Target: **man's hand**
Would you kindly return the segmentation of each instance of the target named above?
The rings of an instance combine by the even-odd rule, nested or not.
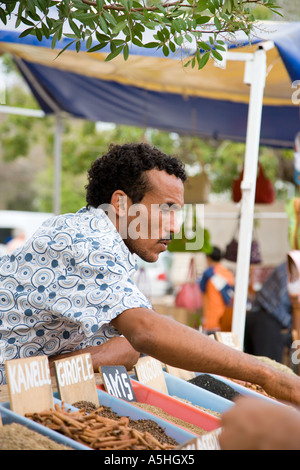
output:
[[[94,371],[98,372],[99,366],[103,365],[104,366],[109,365],[113,366],[124,365],[127,370],[131,370],[138,360],[140,355],[130,344],[125,337],[114,337],[99,346],[90,347],[80,350],[76,350],[72,352],[51,357],[49,360],[51,375],[54,375],[53,365],[53,361],[87,353],[91,354]]]
[[[300,389],[299,376],[276,370],[270,370],[267,378],[265,383],[261,385],[264,390],[271,396],[283,401],[288,401],[292,403],[300,405]]]
[[[238,399],[233,407],[222,416],[222,431],[219,437],[220,446],[222,450],[300,450],[300,411],[290,406],[273,403],[260,399],[243,397]]]

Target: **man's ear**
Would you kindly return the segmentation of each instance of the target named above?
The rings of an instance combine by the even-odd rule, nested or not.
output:
[[[122,217],[127,214],[127,208],[128,198],[125,192],[121,190],[116,190],[112,195],[111,200],[111,204],[114,208],[116,214],[120,217]]]

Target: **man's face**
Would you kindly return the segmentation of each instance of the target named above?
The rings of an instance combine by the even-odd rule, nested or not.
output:
[[[127,235],[123,240],[131,252],[135,253],[147,262],[155,262],[158,258],[160,253],[166,251],[167,247],[171,240],[172,234],[179,232],[176,213],[183,206],[184,200],[184,189],[183,182],[174,175],[169,175],[167,172],[154,169],[146,172],[151,188],[145,195],[140,204],[132,204],[128,201],[127,214]]]

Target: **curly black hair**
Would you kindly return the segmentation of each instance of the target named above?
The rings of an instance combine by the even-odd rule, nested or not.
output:
[[[178,176],[184,183],[187,178],[183,162],[174,157],[169,156],[162,152],[156,148],[145,143],[128,143],[123,145],[110,145],[108,153],[94,161],[88,173],[88,183],[86,186],[86,197],[87,207],[91,206],[96,207],[102,204],[109,204],[113,193],[117,190],[122,190],[131,199],[134,204],[140,202],[149,188],[148,180],[144,173],[145,171],[155,169],[166,171],[168,174]]]

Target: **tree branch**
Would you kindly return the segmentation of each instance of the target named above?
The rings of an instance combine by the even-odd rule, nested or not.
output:
[[[162,3],[160,6],[164,8],[175,6],[183,6],[186,8],[194,8],[196,5],[185,4],[183,0],[177,0],[179,1],[173,2]],[[110,10],[121,11],[125,11],[124,6],[119,4],[112,4],[108,5],[103,5],[103,9]],[[159,11],[159,8],[155,6],[146,6],[146,5],[142,8],[131,8],[131,11],[150,11],[154,12]],[[254,4],[265,5],[263,0],[243,0],[239,3],[240,5],[247,4]],[[81,0],[84,4],[92,6],[97,7],[96,1],[90,0]]]

